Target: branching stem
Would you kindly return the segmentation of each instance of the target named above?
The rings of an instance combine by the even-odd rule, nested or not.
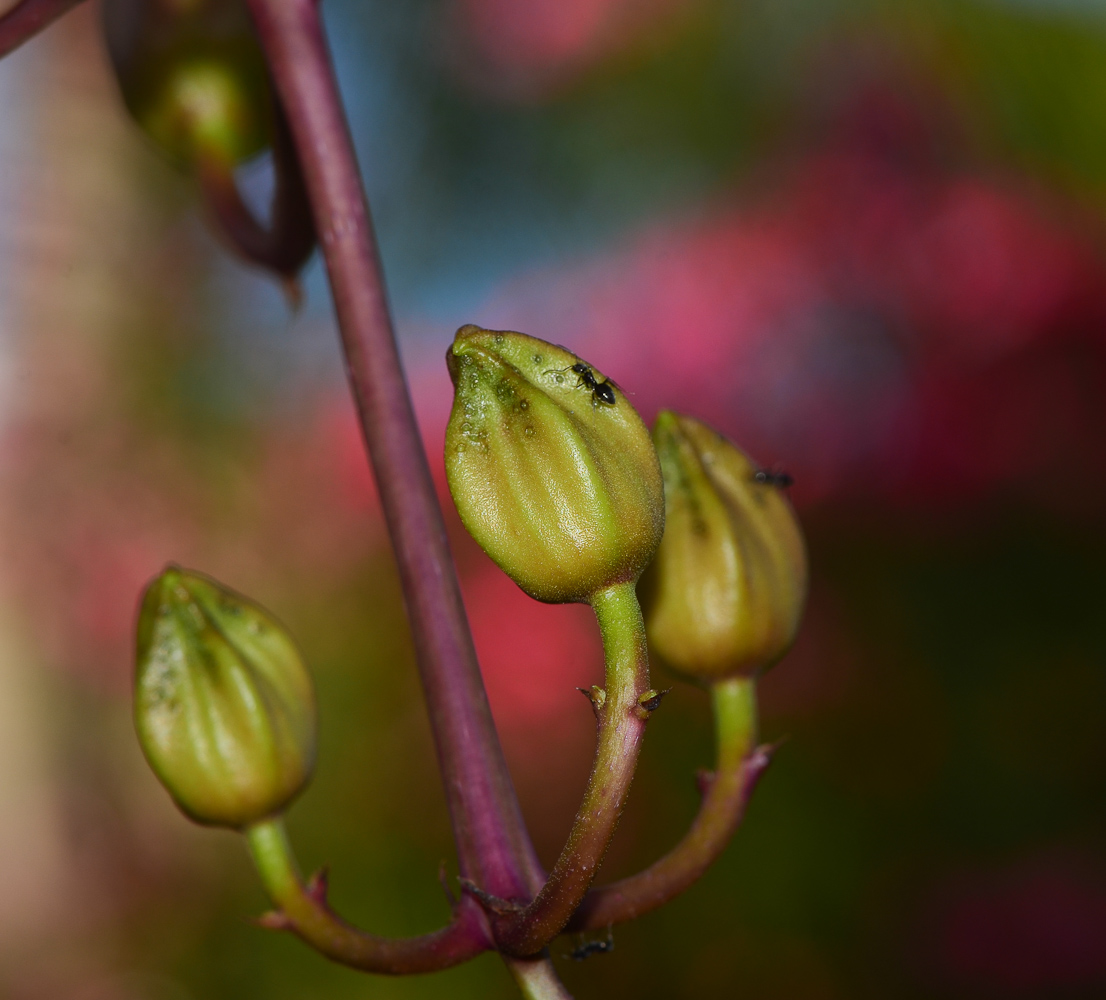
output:
[[[365,971],[384,974],[409,974],[436,971],[464,962],[492,946],[483,916],[475,902],[464,900],[456,907],[453,920],[447,927],[437,932],[412,938],[385,938],[363,932],[345,922],[330,910],[325,900],[325,882],[308,887],[303,882],[281,819],[271,819],[255,825],[245,831],[250,850],[266,890],[279,911],[262,920],[266,926],[290,930],[326,957],[345,965]]]
[[[522,956],[536,954],[565,927],[593,881],[621,815],[636,767],[646,723],[659,698],[649,690],[648,658],[644,626],[633,583],[623,583],[601,592],[591,601],[602,633],[606,661],[605,688],[592,694],[599,725],[596,754],[586,790],[567,841],[544,886],[530,905],[517,912],[497,915],[493,924],[497,942],[505,952]]]
[[[240,194],[233,166],[218,148],[200,149],[197,165],[200,182],[216,225],[234,250],[252,263],[267,267],[282,277],[289,292],[296,288],[296,276],[313,252],[316,242],[310,206],[301,169],[284,114],[278,102],[274,102],[272,138],[274,186],[270,219],[267,225],[260,222]]]
[[[717,860],[738,826],[756,782],[770,760],[770,747],[754,748],[756,737],[756,697],[754,680],[739,678],[716,683],[711,690],[717,745],[716,771],[710,778],[699,812],[687,834],[670,852],[640,874],[591,890],[573,917],[568,929],[575,931],[602,929],[654,910],[686,890]]]

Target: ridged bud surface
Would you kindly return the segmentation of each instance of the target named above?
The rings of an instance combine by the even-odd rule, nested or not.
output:
[[[801,530],[793,510],[779,485],[756,480],[757,466],[739,449],[701,422],[665,410],[657,418],[653,434],[664,476],[666,503],[666,529],[655,559],[640,586],[649,642],[669,667],[703,681],[756,673],[782,658],[796,636],[804,604],[807,584],[807,563]]]
[[[238,828],[282,811],[308,782],[315,758],[316,710],[312,680],[288,633],[262,608],[204,576],[171,567],[149,585],[142,604],[138,625],[134,720],[142,748],[152,768],[183,812],[199,823]]]
[[[585,601],[612,584],[636,580],[657,547],[664,525],[663,483],[649,432],[620,390],[570,351],[520,333],[467,326],[460,329],[446,357],[456,394],[446,436],[445,459],[450,490],[465,525],[481,546],[525,592],[539,600],[554,603]]]
[[[263,55],[253,33],[245,4],[236,0],[105,0],[103,13],[109,53],[128,110],[154,144],[174,162],[190,167],[202,156],[216,156],[233,166],[261,152],[270,142],[271,101]]]

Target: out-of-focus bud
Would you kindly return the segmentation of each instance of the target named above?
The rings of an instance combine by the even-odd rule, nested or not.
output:
[[[234,166],[258,153],[270,143],[271,101],[263,56],[252,32],[248,14],[241,0],[105,0],[103,13],[108,49],[128,109],[152,141],[173,161],[188,166],[212,157]]]
[[[550,603],[585,602],[612,584],[635,581],[660,542],[664,521],[663,485],[655,452],[646,428],[619,388],[569,351],[517,332],[485,330],[471,325],[460,328],[446,357],[456,394],[446,434],[445,459],[450,489],[464,524],[484,550],[530,596]]]
[[[655,559],[642,580],[640,588],[649,640],[660,657],[677,672],[708,681],[757,673],[780,659],[794,641],[805,600],[808,569],[799,521],[778,484],[758,470],[744,453],[704,424],[666,410],[657,417],[653,435],[664,476],[666,503],[666,529]]]
[[[280,104],[271,91],[265,61],[243,0],[104,0],[103,13],[108,48],[126,106],[148,137],[174,163],[198,174],[207,205],[226,244],[245,259],[281,277],[293,303],[301,296],[295,278],[315,248],[315,232],[303,174]],[[264,225],[240,196],[234,168],[271,146],[275,179],[270,220]]]
[[[179,807],[198,823],[239,828],[282,811],[304,787],[313,769],[316,738],[316,712],[312,680],[288,633],[263,609],[206,577],[170,566],[149,585],[142,603],[138,625],[135,718],[139,739],[148,761]]]

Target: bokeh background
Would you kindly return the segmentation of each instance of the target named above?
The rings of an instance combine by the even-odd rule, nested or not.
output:
[[[663,911],[615,931],[615,951],[576,964],[561,940],[553,954],[578,998],[1088,998],[1106,996],[1106,91],[1106,5],[1085,0],[325,0],[325,12],[377,222],[408,369],[435,470],[451,393],[441,356],[460,323],[519,329],[566,345],[620,381],[646,419],[667,405],[715,423],[762,462],[791,472],[814,568],[808,616],[796,650],[762,682],[764,738],[785,740],[733,844],[707,879]],[[248,922],[265,907],[238,837],[189,826],[142,762],[130,725],[131,634],[139,589],[168,559],[206,571],[261,600],[293,628],[321,689],[322,742],[317,778],[289,818],[304,866],[330,865],[336,907],[378,933],[419,933],[447,918],[436,870],[453,855],[391,560],[344,384],[320,263],[307,270],[305,306],[293,312],[274,282],[229,257],[206,227],[193,184],[163,163],[125,117],[106,66],[95,7],[82,7],[0,65],[0,995],[18,1000],[267,1000],[514,996],[495,957],[426,979],[366,979]],[[555,857],[581,790],[592,747],[591,711],[573,688],[597,680],[601,654],[587,611],[531,603],[465,537],[444,497],[479,650],[504,744],[543,857]],[[679,683],[654,722],[607,874],[629,874],[679,837],[697,805],[693,774],[712,757],[705,695]],[[263,204],[269,176],[264,161],[243,171],[243,184]]]

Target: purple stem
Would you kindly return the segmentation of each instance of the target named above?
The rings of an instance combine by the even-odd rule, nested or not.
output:
[[[317,951],[334,961],[364,971],[382,974],[401,975],[438,971],[466,961],[493,947],[484,915],[474,900],[465,897],[454,907],[451,923],[441,930],[411,938],[384,938],[355,928],[332,911],[326,901],[327,885],[325,873],[321,873],[305,884],[301,877],[282,819],[264,820],[243,831],[267,892],[279,909],[262,917],[259,923],[270,929],[292,931]]]
[[[273,116],[273,158],[274,188],[270,218],[267,225],[260,222],[243,200],[234,175],[234,166],[216,149],[202,150],[197,163],[200,181],[210,209],[220,230],[233,249],[249,261],[275,272],[290,285],[313,252],[316,242],[309,200],[301,168],[283,110],[277,101]]]
[[[0,18],[0,58],[11,52],[80,2],[82,0],[23,0]]]
[[[541,883],[541,871],[524,825],[487,702],[438,503],[401,368],[369,212],[315,0],[248,0],[300,157],[332,289],[349,378],[395,552],[463,876],[508,899],[527,899]]]

